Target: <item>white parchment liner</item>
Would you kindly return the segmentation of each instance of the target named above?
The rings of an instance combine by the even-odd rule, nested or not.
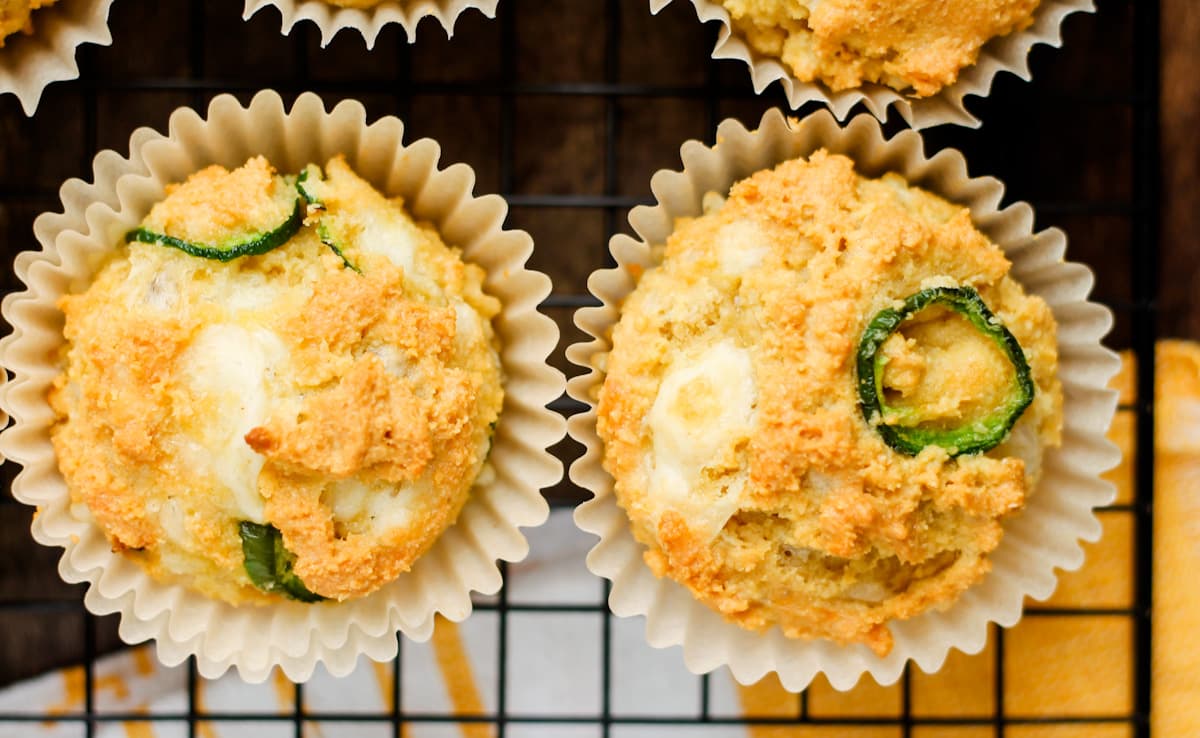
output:
[[[327,46],[339,31],[349,28],[356,30],[362,35],[368,49],[372,49],[383,26],[389,23],[399,23],[403,28],[410,43],[415,42],[418,23],[424,18],[432,17],[440,23],[448,36],[452,36],[454,24],[458,16],[467,9],[477,9],[489,18],[494,18],[499,0],[386,0],[378,5],[366,9],[344,8],[322,0],[245,0],[243,19],[248,19],[260,10],[269,6],[277,8],[281,15],[282,33],[288,36],[296,23],[305,20],[312,21],[320,30],[322,47]]]
[[[765,114],[757,131],[748,131],[733,119],[720,124],[715,149],[691,140],[681,147],[683,172],[657,171],[650,183],[658,205],[635,207],[628,218],[638,238],[617,234],[609,244],[618,267],[593,272],[587,286],[603,305],[578,310],[575,323],[594,339],[569,346],[567,358],[590,371],[567,382],[569,395],[590,407],[569,419],[569,435],[587,448],[570,470],[570,479],[595,494],[575,510],[577,526],[601,538],[586,560],[590,571],[613,581],[609,605],[618,616],[645,616],[647,641],[657,648],[682,645],[685,663],[693,673],[705,673],[727,664],[737,680],[748,685],[775,671],[787,689],[800,692],[821,671],[837,689],[850,689],[865,671],[883,685],[896,681],[909,658],[928,673],[940,669],[951,647],[974,654],[985,646],[990,621],[1009,627],[1019,620],[1025,596],[1044,601],[1056,588],[1056,569],[1074,570],[1083,563],[1080,540],[1095,541],[1102,531],[1092,508],[1111,502],[1116,490],[1098,476],[1119,462],[1119,450],[1104,437],[1117,407],[1117,394],[1106,386],[1121,365],[1118,356],[1099,344],[1113,323],[1109,310],[1086,300],[1094,279],[1087,266],[1063,261],[1066,237],[1058,228],[1033,233],[1034,210],[1022,201],[999,210],[1004,191],[1003,183],[991,177],[969,177],[963,155],[951,149],[926,158],[920,134],[907,130],[886,141],[877,120],[863,113],[841,128],[826,110],[797,122],[772,109]],[[664,244],[676,218],[701,215],[701,199],[708,190],[726,193],[735,181],[789,159],[823,148],[854,158],[859,172],[872,177],[896,170],[913,183],[969,208],[975,224],[1013,260],[1012,274],[1027,291],[1047,299],[1058,322],[1059,371],[1065,399],[1063,448],[1046,452],[1042,479],[1026,510],[1006,523],[1003,541],[991,557],[994,569],[947,610],[890,623],[896,642],[890,655],[880,658],[863,645],[841,647],[828,640],[788,640],[776,626],[762,636],[727,622],[670,578],[657,579],[646,565],[600,460],[604,449],[596,431],[595,403],[621,302],[637,284],[630,267],[653,268],[650,244]]]
[[[383,661],[397,654],[396,631],[418,641],[430,637],[435,612],[457,622],[471,614],[470,592],[495,593],[503,583],[495,560],[519,561],[529,549],[519,528],[544,523],[549,509],[538,490],[561,479],[561,464],[545,450],[564,436],[563,420],[544,406],[562,394],[564,377],[544,362],[559,338],[555,323],[535,310],[552,286],[546,275],[524,268],[534,246],[527,232],[502,229],[508,206],[499,195],[473,196],[474,172],[464,163],[438,169],[440,147],[429,138],[402,145],[403,124],[392,116],[368,124],[362,104],[346,100],[327,112],[317,95],[303,93],[288,112],[277,93],[264,90],[245,108],[230,94],[213,99],[206,118],[185,107],[171,115],[168,137],[143,127],[132,134],[128,158],[109,149],[94,157],[94,184],[70,179],[60,190],[65,212],[41,214],[33,229],[43,249],[19,254],[15,272],[29,289],[5,297],[2,309],[14,332],[0,341],[0,361],[15,377],[0,393],[0,405],[16,422],[0,436],[0,454],[25,466],[11,487],[19,501],[40,507],[31,530],[38,543],[66,548],[58,569],[67,582],[89,582],[84,604],[95,614],[121,613],[120,636],[131,644],[155,638],[160,660],[172,666],[195,654],[201,675],[214,678],[233,665],[249,681],[264,680],[276,664],[294,681],[305,681],[321,661],[334,676],[349,673],[360,654]],[[232,168],[261,153],[283,171],[297,171],[307,162],[321,162],[342,152],[354,169],[388,195],[401,195],[415,217],[433,222],[449,244],[461,246],[465,258],[487,269],[485,290],[503,301],[502,313],[492,321],[501,339],[506,396],[490,459],[496,481],[475,488],[457,521],[408,572],[372,595],[347,602],[234,607],[179,586],[158,584],[133,562],[112,552],[100,528],[71,514],[68,490],[58,470],[48,431],[53,419],[45,394],[57,372],[55,351],[63,342],[61,312],[54,306],[58,295],[86,287],[96,266],[164,195],[164,187],[213,162]]]
[[[34,11],[32,17],[34,31],[30,36],[19,32],[7,37],[4,48],[0,49],[0,93],[11,93],[17,96],[27,116],[33,116],[45,87],[54,82],[75,79],[79,73],[76,57],[77,46],[87,43],[109,45],[113,41],[107,23],[112,0],[60,0],[57,4]]]
[[[977,128],[982,123],[964,107],[964,99],[967,95],[987,97],[997,73],[1008,71],[1027,81],[1031,79],[1028,56],[1037,43],[1057,47],[1062,46],[1061,25],[1065,17],[1075,12],[1094,12],[1094,0],[1042,0],[1035,14],[1034,23],[1027,29],[993,39],[984,45],[975,64],[961,71],[956,83],[927,98],[909,97],[881,84],[867,84],[862,87],[835,92],[823,83],[801,81],[777,58],[760,54],[749,47],[733,30],[728,10],[714,0],[691,0],[700,22],[718,21],[721,25],[712,58],[741,60],[749,67],[754,89],[758,94],[777,79],[783,87],[790,106],[794,109],[810,101],[824,101],[840,121],[846,119],[852,107],[860,102],[881,121],[887,120],[889,106],[893,106],[911,127],[918,129],[949,123]],[[650,0],[651,13],[658,13],[673,0]]]

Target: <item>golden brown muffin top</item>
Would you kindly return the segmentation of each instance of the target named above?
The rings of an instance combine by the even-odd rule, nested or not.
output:
[[[154,575],[232,602],[267,601],[246,576],[239,526],[244,521],[276,527],[294,559],[294,572],[311,592],[336,600],[368,594],[407,570],[457,515],[483,465],[502,400],[501,373],[491,322],[500,303],[482,292],[483,271],[446,246],[433,227],[413,222],[398,199],[388,200],[337,157],[327,164],[322,181],[305,183],[322,201],[307,205],[305,223],[282,247],[225,262],[201,258],[158,243],[132,243],[105,264],[85,292],[64,297],[65,368],[49,398],[58,418],[51,437],[74,503],[82,503],[117,548],[128,551]],[[282,177],[260,156],[233,171],[211,166],[169,189],[141,226],[190,242],[208,244],[248,237],[299,196],[294,177]]]
[[[598,404],[598,427],[617,495],[655,573],[681,581],[699,599],[741,626],[759,630],[778,623],[790,637],[826,637],[841,643],[864,642],[883,654],[891,648],[887,621],[949,604],[988,569],[987,555],[1000,542],[1002,518],[1022,508],[1038,477],[1042,448],[1059,444],[1062,396],[1056,373],[1055,323],[1048,306],[1009,278],[1010,261],[972,225],[969,211],[911,186],[895,174],[869,180],[856,174],[851,159],[821,151],[737,182],[726,200],[699,217],[679,220],[663,251],[661,265],[646,272],[622,307]],[[938,286],[972,286],[1023,346],[1037,393],[1006,442],[986,454],[954,457],[935,445],[909,457],[887,446],[859,409],[854,357],[864,328],[876,313],[921,290]],[[973,421],[993,405],[1013,370],[998,348],[956,313],[935,307],[917,314],[885,343],[884,387],[896,404],[919,410],[926,422],[952,427]]]
[[[1029,27],[1040,0],[794,0],[718,0],[731,14],[734,27],[758,53],[779,58],[801,82],[821,81],[835,91],[859,87],[866,83],[880,83],[917,97],[927,97],[954,83],[962,69],[975,64],[980,50],[990,39]]]

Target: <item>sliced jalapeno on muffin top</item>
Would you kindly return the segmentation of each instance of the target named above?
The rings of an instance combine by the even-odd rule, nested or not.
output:
[[[1026,408],[1032,403],[1035,391],[1030,369],[1022,348],[1014,336],[988,308],[976,290],[968,286],[927,288],[907,297],[901,306],[885,308],[875,315],[862,334],[857,353],[857,386],[863,416],[876,430],[888,446],[903,454],[915,456],[932,444],[945,449],[952,457],[986,452],[1002,442]],[[1011,384],[1004,390],[1002,401],[985,414],[950,427],[939,427],[928,423],[921,408],[902,408],[888,403],[885,390],[884,374],[887,361],[882,350],[886,342],[914,315],[934,305],[944,306],[965,318],[973,328],[993,343],[1012,366]]]
[[[272,525],[259,524],[249,521],[242,521],[239,525],[239,533],[241,537],[245,571],[254,585],[265,592],[279,592],[292,599],[309,603],[327,599],[310,591],[293,571],[295,557],[284,545],[280,531]]]
[[[336,215],[328,212],[323,194],[327,185],[319,166],[310,163],[297,177],[296,188],[310,208],[320,213],[320,218],[317,223],[317,235],[321,242],[342,259],[343,266],[361,274],[361,269],[353,263],[344,255],[343,244],[347,242],[343,220]]]
[[[168,211],[156,205],[141,226],[126,233],[125,241],[157,244],[178,249],[190,255],[224,262],[247,256],[264,254],[283,245],[299,232],[306,216],[305,197],[298,191],[292,178],[272,174],[265,160],[252,160],[253,165],[228,173],[220,167],[211,167],[195,175],[185,183],[168,188],[171,195],[193,204],[188,217],[177,217],[178,208]],[[237,189],[239,196],[231,199],[226,190],[231,186]]]

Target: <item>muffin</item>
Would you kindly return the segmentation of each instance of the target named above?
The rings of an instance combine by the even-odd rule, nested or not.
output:
[[[1063,20],[1075,12],[1095,12],[1094,0],[888,0],[690,0],[699,21],[720,26],[711,58],[719,60],[738,60],[747,66],[756,93],[778,81],[792,110],[816,100],[829,108],[839,120],[847,119],[859,104],[885,123],[893,109],[911,127],[919,129],[945,124],[978,127],[982,123],[966,106],[967,96],[987,97],[998,74],[1005,72],[1030,79],[1029,55],[1035,45],[1061,46]],[[658,12],[674,0],[650,0],[651,12]]]
[[[788,691],[801,691],[820,673],[837,689],[849,689],[867,672],[883,686],[897,681],[910,660],[928,674],[940,669],[951,649],[977,654],[996,625],[1015,624],[1027,599],[1045,600],[1054,591],[1058,570],[1075,570],[1083,562],[1080,542],[1100,535],[1093,508],[1111,502],[1114,488],[1100,477],[1120,456],[1104,436],[1117,402],[1107,383],[1120,361],[1099,343],[1113,322],[1106,308],[1086,301],[1093,279],[1087,267],[1064,260],[1066,238],[1056,228],[1034,233],[1034,213],[1025,202],[1000,208],[1004,185],[991,177],[969,177],[964,157],[953,149],[926,156],[920,133],[907,129],[887,139],[877,119],[863,113],[843,125],[824,110],[795,121],[772,109],[753,130],[732,119],[720,123],[713,147],[689,140],[681,147],[682,171],[659,171],[650,182],[657,203],[630,211],[633,236],[618,234],[609,242],[615,266],[592,273],[587,285],[600,304],[576,311],[576,325],[591,338],[568,347],[567,357],[586,370],[568,383],[568,394],[592,409],[570,418],[569,434],[586,448],[569,476],[594,495],[574,512],[578,527],[600,538],[586,559],[590,571],[611,580],[610,608],[620,617],[645,617],[647,643],[658,648],[679,646],[686,668],[699,675],[727,665],[736,681],[749,685],[774,672]]]
[[[113,544],[163,582],[177,581],[230,603],[354,598],[369,594],[405,571],[456,518],[483,466],[504,396],[492,320],[500,304],[482,291],[483,269],[463,262],[430,225],[414,223],[398,199],[389,200],[353,172],[342,157],[283,177],[261,156],[232,171],[211,165],[168,190],[84,292],[60,299],[65,321],[64,370],[49,397],[58,419],[50,434],[73,502],[84,505]]]
[[[171,666],[193,658],[200,675],[212,679],[234,667],[246,681],[263,681],[277,668],[292,681],[306,681],[319,663],[334,677],[350,673],[363,656],[382,662],[397,656],[398,633],[418,642],[430,638],[437,615],[459,622],[473,612],[472,593],[494,594],[504,583],[499,561],[519,561],[529,552],[523,528],[540,525],[549,513],[540,489],[561,479],[562,466],[547,449],[561,439],[564,420],[546,406],[563,392],[563,376],[545,363],[559,336],[553,322],[536,309],[551,287],[546,275],[524,268],[534,245],[526,232],[503,229],[507,204],[496,195],[475,196],[470,166],[440,163],[440,147],[431,138],[404,142],[404,125],[392,116],[369,121],[361,103],[344,100],[329,110],[314,93],[300,94],[288,108],[277,93],[264,90],[245,105],[230,95],[217,96],[203,113],[180,107],[165,135],[141,127],[131,137],[129,155],[103,150],[94,158],[94,180],[64,183],[62,211],[40,215],[34,229],[42,250],[18,254],[14,271],[25,287],[4,297],[3,314],[13,332],[0,339],[0,363],[12,377],[0,390],[0,407],[13,421],[0,435],[0,454],[24,467],[11,484],[15,499],[38,509],[30,530],[40,544],[63,548],[58,570],[66,582],[84,582],[89,612],[119,615],[121,639],[132,644],[154,639],[159,659]]]
[[[860,87],[866,83],[879,83],[915,97],[927,97],[956,82],[960,71],[974,64],[983,45],[991,39],[1029,28],[1040,0],[974,0],[958,3],[906,0],[884,3],[867,3],[862,0],[718,0],[729,12],[735,29],[757,53],[780,59],[796,78],[805,82],[819,81],[835,91]]]
[[[4,46],[6,37],[18,32],[29,34],[33,32],[33,11],[46,6],[52,5],[58,0],[0,0],[0,49]]]
[[[969,211],[909,185],[895,173],[871,180],[856,174],[851,159],[821,150],[737,182],[726,200],[711,192],[704,215],[677,221],[657,267],[647,272],[622,307],[598,404],[598,432],[605,445],[604,462],[652,571],[685,584],[700,599],[743,627],[759,630],[778,624],[787,636],[866,643],[882,655],[892,648],[888,622],[949,604],[988,570],[988,555],[1001,541],[1003,519],[1021,509],[1038,479],[1043,448],[1060,445],[1062,404],[1053,315],[1043,299],[1027,295],[1009,275],[1010,262],[971,222]]]

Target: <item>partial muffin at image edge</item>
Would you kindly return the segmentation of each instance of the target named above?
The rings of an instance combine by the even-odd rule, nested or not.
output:
[[[921,0],[901,0],[873,7],[854,0],[827,0],[817,3],[800,0],[718,0],[732,18],[734,28],[756,52],[779,59],[801,82],[820,82],[834,91],[856,88],[868,83],[877,83],[918,98],[927,97],[956,82],[961,71],[974,64],[984,43],[1030,26],[1040,0],[993,0],[947,5],[942,13],[933,13]]]
[[[886,140],[873,117],[859,116],[843,127],[821,112],[797,122],[770,110],[755,131],[725,120],[712,149],[692,141],[682,146],[683,171],[656,173],[651,185],[659,204],[630,212],[637,238],[615,236],[610,247],[618,266],[593,273],[588,286],[603,305],[578,311],[575,322],[594,339],[571,346],[567,356],[589,371],[567,383],[570,395],[595,409],[571,418],[570,433],[587,448],[570,477],[596,495],[575,511],[579,527],[602,538],[588,556],[590,570],[613,581],[610,606],[620,616],[645,615],[651,646],[682,645],[685,664],[699,674],[727,664],[744,684],[775,670],[789,690],[800,690],[820,671],[845,690],[865,671],[887,685],[911,658],[927,671],[937,670],[951,647],[975,653],[986,641],[989,622],[1015,623],[1025,597],[1044,598],[1054,590],[1054,569],[1080,565],[1079,541],[1095,538],[1094,508],[1113,494],[1098,472],[1115,463],[1115,449],[1103,438],[1116,404],[1105,383],[1118,362],[1098,341],[1112,321],[1106,309],[1083,300],[1092,278],[1084,266],[1062,262],[1061,232],[1032,233],[1032,212],[1022,203],[999,210],[1001,186],[993,179],[970,178],[957,151],[924,157],[919,134],[906,132]],[[1030,535],[1055,520],[1055,536]]]
[[[120,614],[120,635],[129,644],[154,639],[160,660],[171,666],[194,656],[200,675],[212,678],[233,667],[248,681],[263,681],[277,666],[293,681],[308,680],[319,663],[335,676],[351,672],[360,657],[393,659],[399,634],[427,640],[437,614],[458,622],[472,613],[472,592],[493,593],[503,584],[498,561],[520,561],[529,550],[522,528],[542,524],[549,511],[540,489],[559,480],[562,466],[546,449],[562,437],[563,420],[545,406],[562,393],[563,376],[545,363],[558,338],[554,323],[535,309],[551,287],[544,274],[524,268],[533,246],[527,233],[503,228],[507,204],[496,195],[473,196],[474,174],[465,164],[439,166],[440,146],[429,138],[403,142],[404,125],[390,116],[369,123],[362,104],[346,100],[330,109],[308,92],[286,108],[278,93],[263,91],[245,106],[229,95],[215,97],[205,114],[181,107],[172,115],[167,136],[139,128],[125,157],[108,150],[96,155],[93,184],[76,179],[63,186],[63,212],[43,214],[34,225],[43,250],[20,253],[14,267],[27,288],[6,296],[2,311],[14,330],[0,340],[0,360],[13,376],[0,397],[14,423],[0,435],[0,452],[23,467],[11,486],[16,500],[39,508],[30,529],[38,543],[64,548],[59,569],[65,581],[88,583],[84,603],[93,614]]]
[[[51,434],[74,502],[83,503],[114,544],[162,581],[177,581],[235,604],[289,598],[310,601],[364,596],[408,569],[455,518],[482,470],[502,402],[501,371],[491,323],[500,303],[482,292],[483,271],[447,247],[433,227],[414,223],[398,200],[389,201],[338,158],[284,177],[258,156],[233,171],[209,166],[168,190],[85,291],[58,301],[66,316],[65,368],[49,397],[59,419]]]
[[[965,105],[966,96],[987,97],[1000,71],[1030,79],[1030,51],[1037,45],[1061,46],[1063,19],[1075,12],[1095,12],[1094,0],[982,0],[978,2],[944,4],[935,9],[921,0],[900,0],[888,3],[867,3],[859,0],[689,0],[701,23],[718,22],[720,29],[711,58],[738,60],[748,67],[754,89],[758,94],[777,81],[782,87],[790,107],[795,109],[812,100],[826,103],[838,119],[845,119],[860,102],[876,118],[885,122],[892,107],[912,127],[920,129],[947,123],[975,127],[981,122]],[[652,14],[671,4],[688,0],[648,0]]]
[[[971,224],[969,211],[908,185],[898,174],[871,180],[856,175],[852,160],[820,150],[736,182],[727,197],[709,192],[707,211],[698,218],[677,220],[658,266],[644,274],[622,306],[598,403],[598,428],[617,496],[654,572],[677,580],[732,622],[757,631],[778,624],[788,636],[865,643],[884,656],[892,649],[889,621],[950,604],[989,569],[987,555],[1000,543],[1002,519],[1020,510],[1038,481],[1043,447],[1061,443],[1061,401],[1053,316],[1043,299],[1028,296],[1008,275],[1009,260]]]
[[[76,58],[79,47],[84,44],[109,45],[113,40],[107,24],[111,0],[0,0],[0,94],[11,93],[17,97],[26,115],[31,116],[35,113],[45,89],[50,83],[78,78],[79,70]]]

